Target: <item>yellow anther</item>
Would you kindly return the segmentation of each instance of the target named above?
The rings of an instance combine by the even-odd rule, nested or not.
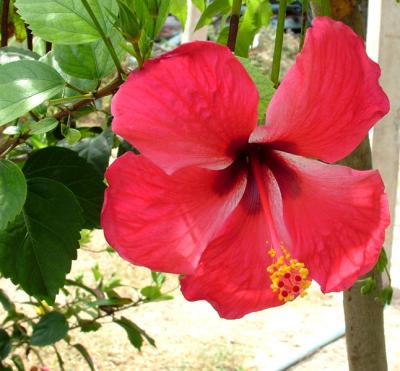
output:
[[[291,259],[291,255],[281,242],[280,247],[281,255],[276,259],[277,253],[274,248],[269,249],[268,253],[271,257],[277,260],[267,267],[267,270],[270,275],[271,283],[271,288],[273,292],[278,294],[278,298],[282,301],[287,302],[293,300],[299,296],[305,297],[307,288],[311,285],[311,281],[307,279],[309,272],[304,263],[300,262],[296,259]]]

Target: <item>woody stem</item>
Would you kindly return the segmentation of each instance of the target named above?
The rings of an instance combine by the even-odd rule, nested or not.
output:
[[[232,7],[230,22],[228,39],[227,44],[227,45],[232,52],[236,51],[235,50],[237,36],[238,32],[240,15],[242,0],[233,0]]]
[[[285,20],[287,4],[287,0],[280,0],[278,15],[278,21],[277,25],[275,41],[273,59],[271,73],[271,80],[274,84],[275,87],[277,87],[279,83],[279,78],[281,58],[283,43],[283,39]]]

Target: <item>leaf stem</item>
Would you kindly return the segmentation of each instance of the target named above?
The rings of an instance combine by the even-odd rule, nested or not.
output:
[[[94,24],[105,44],[113,60],[118,72],[118,74],[121,80],[123,75],[124,77],[124,72],[118,57],[110,39],[105,33],[97,19],[87,0],[81,0],[84,6],[92,20]]]
[[[242,0],[233,0],[232,7],[230,22],[228,39],[227,44],[227,45],[232,52],[236,51],[235,50],[236,42],[239,26],[240,13],[241,11]]]
[[[83,95],[88,94],[88,91],[83,90],[74,86],[67,82],[65,82],[66,87],[67,87],[77,92],[78,92]]]
[[[108,85],[96,92],[92,93],[92,98],[87,98],[80,101],[75,104],[69,109],[65,109],[57,113],[53,116],[55,119],[60,120],[81,108],[90,104],[95,100],[98,99],[114,94],[123,81],[122,78],[119,77],[113,81]]]
[[[279,83],[279,78],[281,58],[283,43],[283,38],[285,21],[287,2],[287,0],[280,0],[278,15],[278,21],[277,25],[275,41],[273,58],[271,74],[271,80],[274,84],[275,87],[277,87]]]
[[[144,60],[141,54],[140,48],[139,47],[137,43],[134,43],[132,44],[134,49],[136,58],[138,62],[139,68],[143,68],[142,67],[144,63]]]
[[[53,100],[49,100],[49,103],[55,105],[59,104],[66,103],[73,101],[85,99],[93,99],[93,95],[90,93],[86,94],[67,97],[54,99]]]
[[[309,0],[303,0],[302,3],[302,19],[301,30],[299,46],[299,51],[301,51],[303,47],[304,43],[305,36],[307,27],[308,16],[309,8]]]
[[[1,47],[6,47],[8,43],[8,20],[9,12],[10,0],[3,0],[2,12],[1,25]]]

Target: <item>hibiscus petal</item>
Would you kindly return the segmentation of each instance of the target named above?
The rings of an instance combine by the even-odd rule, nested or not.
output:
[[[105,173],[109,186],[106,191],[102,214],[102,225],[107,240],[123,258],[135,264],[145,266],[153,270],[176,273],[192,273],[197,265],[203,250],[239,202],[244,192],[246,181],[246,175],[243,168],[232,166],[225,170],[215,171],[198,168],[187,168],[169,176],[141,155],[135,155],[129,152],[116,160]]]
[[[366,56],[363,41],[348,26],[325,17],[318,17],[313,22],[313,27],[308,30],[303,50],[297,58],[296,63],[288,73],[275,94],[269,106],[266,119],[267,125],[257,128],[251,137],[250,142],[270,143],[274,148],[304,156],[317,158],[329,162],[337,161],[351,152],[361,141],[373,125],[389,111],[389,102],[378,82],[380,67]]]
[[[210,242],[202,256],[198,267],[194,275],[187,275],[181,281],[181,290],[186,299],[191,301],[200,300],[207,300],[218,312],[221,317],[228,319],[240,318],[248,313],[283,304],[278,298],[277,294],[270,289],[271,281],[266,269],[271,263],[271,259],[267,252],[268,248],[266,241],[271,241],[268,231],[268,224],[272,221],[267,220],[262,208],[254,180],[249,180],[245,195],[239,205],[231,215],[223,228],[214,240]]]
[[[381,178],[377,171],[358,171],[342,166],[325,164],[314,160],[310,160],[286,153],[273,151],[273,155],[269,157],[269,165],[278,183],[282,197],[284,218],[292,242],[291,251],[293,256],[306,264],[310,271],[310,277],[317,281],[324,292],[339,291],[349,288],[357,278],[371,270],[377,260],[384,241],[385,231],[390,222],[387,198]]]
[[[238,148],[245,146],[252,131],[256,127],[257,121],[258,92],[254,84],[241,64],[226,47],[209,42],[191,42],[183,45],[157,59],[147,61],[142,69],[131,73],[128,79],[120,88],[112,101],[113,123],[113,130],[134,145],[140,152],[167,172],[171,173],[182,167],[195,165],[211,169],[222,169],[232,163]]]

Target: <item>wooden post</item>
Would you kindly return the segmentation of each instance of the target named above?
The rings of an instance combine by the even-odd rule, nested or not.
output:
[[[187,17],[186,23],[184,31],[182,35],[182,43],[188,42],[196,40],[207,40],[207,34],[208,30],[207,27],[203,27],[195,32],[195,28],[197,23],[200,18],[201,14],[197,7],[193,4],[191,0],[187,0],[187,4],[188,8]]]
[[[368,16],[367,39],[367,51],[370,57],[381,65],[382,74],[380,80],[381,85],[388,96],[391,104],[391,110],[375,127],[373,131],[372,150],[372,157],[374,168],[379,169],[385,184],[385,188],[389,199],[391,218],[392,222],[386,233],[385,245],[385,249],[390,261],[393,237],[393,229],[395,217],[395,211],[397,191],[397,184],[399,165],[399,136],[400,114],[400,75],[399,71],[400,51],[400,5],[394,1],[380,0],[369,1]]]

